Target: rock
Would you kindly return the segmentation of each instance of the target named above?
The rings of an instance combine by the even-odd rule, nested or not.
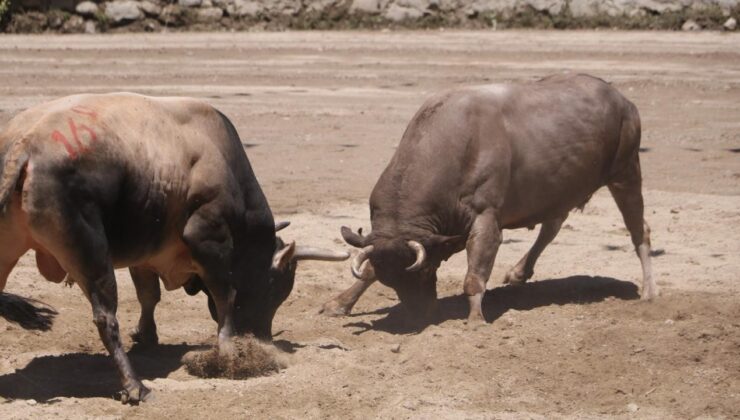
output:
[[[227,6],[226,11],[229,16],[242,17],[248,16],[249,17],[255,17],[261,13],[264,9],[262,4],[256,1],[238,0],[234,0],[233,3]]]
[[[217,7],[221,7],[222,9],[226,9],[227,7],[228,6],[234,4],[234,0],[212,0],[213,5]]]
[[[85,32],[85,21],[83,17],[78,15],[72,15],[65,21],[61,28],[61,32],[66,33],[81,33]]]
[[[599,0],[571,0],[569,6],[571,13],[574,18],[592,17],[597,15],[604,14],[611,16],[615,16],[623,12],[611,2],[603,2]]]
[[[76,13],[82,16],[87,17],[92,17],[99,11],[98,5],[91,1],[84,1],[80,3],[75,7]]]
[[[171,4],[163,7],[161,12],[158,17],[158,20],[162,23],[169,26],[181,26],[185,24],[185,8],[175,4]]]
[[[701,26],[693,20],[690,19],[685,22],[684,23],[681,28],[684,31],[697,31],[701,30]]]
[[[560,14],[566,4],[566,0],[527,0],[525,3],[533,9],[540,12],[545,12],[552,16]]]
[[[207,7],[198,9],[196,15],[196,20],[201,23],[210,23],[219,21],[223,16],[223,9],[216,7]]]
[[[637,412],[639,410],[639,406],[637,404],[633,403],[629,403],[627,406],[627,411],[633,413]]]
[[[206,8],[213,7],[214,5],[212,1],[213,0],[203,0],[201,4],[201,7]]]
[[[202,4],[202,0],[178,0],[178,5],[185,7],[197,7],[201,5]]]
[[[38,12],[28,12],[26,13],[17,13],[13,14],[10,24],[8,26],[8,31],[16,33],[39,33],[46,29],[49,20],[45,14]]]
[[[37,405],[37,401],[33,399],[28,399],[30,400],[26,400],[26,403],[31,406],[33,406]]]
[[[105,10],[105,14],[108,19],[114,23],[121,23],[135,21],[143,18],[143,14],[139,8],[137,2],[128,0],[122,1],[115,1],[106,4]]]
[[[98,32],[97,24],[95,21],[89,20],[85,22],[84,29],[84,33],[89,34],[94,34]]]
[[[337,5],[337,0],[314,0],[309,2],[306,8],[306,12],[314,14],[319,14],[323,12],[333,6]]]
[[[401,345],[400,343],[391,347],[391,352],[396,353],[400,353],[401,349]]]
[[[161,14],[162,10],[161,6],[153,2],[146,0],[139,3],[139,7],[141,11],[150,16],[157,16]]]
[[[376,14],[380,13],[381,9],[381,0],[354,0],[350,7],[350,13],[361,13]]]
[[[66,17],[65,13],[60,10],[51,10],[47,13],[48,19],[48,27],[55,30],[61,28],[64,22]]]
[[[385,11],[384,17],[389,20],[395,22],[400,22],[419,18],[423,16],[423,12],[415,8],[399,6],[399,5],[394,3]]]
[[[262,0],[263,8],[272,14],[278,14],[286,16],[292,16],[296,15],[301,11],[302,5],[301,0]]]
[[[723,28],[728,31],[734,31],[737,27],[737,21],[735,18],[731,17],[725,21],[723,25]]]
[[[504,10],[511,10],[517,5],[516,0],[475,0],[465,9],[464,13],[468,16],[476,16],[482,14],[500,12]]]
[[[159,22],[157,20],[153,19],[146,19],[143,24],[144,30],[148,32],[158,32],[161,30],[161,26]]]

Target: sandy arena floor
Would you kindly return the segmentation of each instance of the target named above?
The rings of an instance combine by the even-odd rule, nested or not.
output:
[[[524,81],[567,70],[586,72],[609,80],[638,105],[642,116],[646,214],[653,230],[654,272],[663,295],[652,304],[637,300],[640,268],[614,202],[601,190],[582,213],[573,213],[562,232],[540,259],[533,281],[519,288],[500,286],[504,272],[531,246],[537,231],[507,231],[484,302],[488,326],[471,330],[463,324],[467,302],[461,295],[466,258],[460,253],[441,268],[439,288],[443,321],[420,332],[403,330],[397,316],[397,299],[391,290],[375,284],[347,318],[328,318],[318,314],[321,304],[353,282],[347,263],[306,263],[300,266],[295,290],[275,318],[276,343],[289,353],[289,367],[274,376],[243,381],[197,379],[187,374],[180,360],[185,353],[212,344],[216,326],[210,319],[203,296],[189,297],[181,290],[164,294],[157,313],[161,347],[132,355],[134,365],[155,391],[155,399],[137,407],[124,406],[110,397],[120,386],[91,319],[90,307],[79,289],[48,283],[37,273],[32,256],[26,256],[10,277],[6,291],[47,302],[60,312],[51,332],[27,331],[0,318],[0,418],[416,418],[556,418],[561,417],[740,418],[740,35],[633,32],[430,32],[349,32],[125,35],[107,36],[0,36],[0,126],[25,107],[67,94],[127,90],[156,95],[187,95],[206,99],[234,120],[277,218],[294,222],[281,236],[302,243],[348,249],[339,236],[340,225],[369,228],[367,197],[415,110],[431,92],[456,86],[505,81]],[[119,272],[119,320],[124,331],[134,328],[139,311],[131,280]]]

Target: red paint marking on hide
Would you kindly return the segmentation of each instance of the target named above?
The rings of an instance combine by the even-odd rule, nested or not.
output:
[[[78,132],[78,127],[82,130],[87,132],[89,136],[89,141],[88,145],[97,142],[97,138],[96,134],[92,129],[87,126],[83,124],[77,125],[72,118],[68,118],[68,125],[80,152],[81,153],[85,153],[90,150],[80,139]]]
[[[76,113],[88,116],[94,119],[96,119],[98,115],[97,115],[96,111],[93,110],[89,108],[82,106],[76,106],[71,108],[72,111]]]
[[[90,138],[90,142],[93,143],[97,142],[97,136],[94,130],[83,124],[80,124],[79,127],[81,129],[88,132]]]
[[[76,159],[78,155],[74,148],[72,146],[64,135],[58,130],[54,130],[51,136],[53,140],[57,142],[62,144],[71,158]]]

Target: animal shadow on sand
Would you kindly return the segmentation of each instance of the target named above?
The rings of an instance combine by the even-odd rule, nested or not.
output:
[[[594,277],[581,275],[564,278],[535,281],[516,286],[507,285],[488,290],[484,296],[483,305],[483,313],[487,322],[491,323],[511,309],[522,311],[553,305],[580,304],[600,302],[608,298],[631,300],[639,298],[638,287],[634,283],[607,277]],[[394,334],[408,334],[421,332],[429,325],[410,322],[407,315],[398,304],[393,307],[380,309],[363,315],[376,314],[388,314],[383,318],[368,322],[357,322],[345,324],[345,326],[362,328],[353,334],[357,335],[373,330],[382,331]],[[468,297],[462,294],[439,299],[439,314],[436,323],[452,320],[466,319],[468,315]]]
[[[12,373],[0,376],[0,396],[7,399],[33,399],[40,402],[54,403],[60,397],[90,398],[95,397],[112,398],[122,389],[115,365],[110,357],[105,354],[71,353],[70,354],[43,356],[33,359],[27,366]],[[189,351],[202,349],[203,346],[180,344],[182,345],[159,345],[146,350],[133,349],[128,354],[136,371],[142,379],[151,379],[165,377],[182,366],[181,357]]]

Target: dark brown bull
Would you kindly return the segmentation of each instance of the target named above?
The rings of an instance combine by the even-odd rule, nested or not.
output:
[[[255,177],[235,128],[225,116],[207,104],[189,98],[152,98],[132,94],[74,95],[34,107],[17,115],[0,134],[0,292],[17,260],[29,249],[35,250],[37,265],[43,277],[54,282],[68,281],[78,284],[92,304],[93,318],[105,346],[114,358],[123,384],[122,400],[136,403],[149,393],[137,377],[122,346],[116,317],[117,295],[114,268],[129,267],[143,311],[134,339],[149,345],[157,342],[154,309],[160,296],[159,278],[168,290],[185,286],[190,293],[207,292],[212,315],[218,322],[219,351],[228,352],[232,347],[231,334],[251,332],[260,337],[270,338],[273,315],[292,290],[298,259],[344,260],[348,253],[317,250],[284,243],[277,236],[271,210]]]
[[[323,312],[332,315],[348,314],[363,292],[376,280],[395,289],[402,303],[414,314],[428,316],[436,310],[436,271],[442,261],[463,249],[467,250],[468,268],[464,281],[464,291],[469,297],[469,320],[482,320],[481,303],[502,237],[501,230],[542,225],[539,235],[531,249],[506,275],[505,283],[520,284],[531,277],[537,258],[556,235],[571,209],[584,205],[595,191],[605,185],[609,188],[622,214],[643,268],[642,298],[651,299],[657,295],[657,288],[651,276],[649,229],[644,220],[639,157],[640,119],[636,107],[605,81],[585,75],[557,75],[533,83],[481,86],[446,92],[428,99],[410,122],[395,154],[375,186],[370,199],[372,233],[366,236],[341,228],[346,243],[362,249],[352,261],[352,272],[359,280],[350,288],[324,305]]]

